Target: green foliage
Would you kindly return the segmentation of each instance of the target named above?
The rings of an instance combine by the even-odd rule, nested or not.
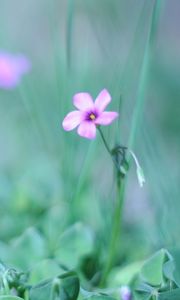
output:
[[[135,285],[136,290],[135,295],[137,300],[145,300],[147,299],[152,300],[156,299],[165,300],[171,299],[178,300],[180,295],[180,291],[177,279],[179,275],[179,266],[180,252],[176,250],[177,251],[171,251],[171,253],[164,249],[162,249],[156,253],[149,259],[146,261],[142,267],[138,277],[136,278]]]
[[[78,266],[79,261],[85,256],[89,254],[93,251],[94,241],[94,239],[92,231],[82,223],[76,223],[76,224],[68,228],[60,237],[55,252],[55,257],[60,260],[63,264],[69,268],[73,268]]]
[[[120,268],[114,268],[110,273],[108,279],[108,285],[112,287],[117,287],[123,285],[129,285],[133,279],[139,272],[142,266],[143,262],[137,262],[129,264],[127,266]]]
[[[53,259],[45,259],[41,261],[40,261],[31,268],[29,272],[29,278],[28,282],[33,285],[44,280],[47,280],[53,277],[55,277],[62,273],[64,273],[64,270],[60,268],[59,264]]]
[[[61,275],[49,281],[43,282],[40,284],[31,288],[29,293],[30,299],[31,300],[37,300],[35,299],[44,300],[49,299],[72,300],[76,300],[78,296],[79,292],[79,281],[77,276],[76,273],[72,272],[68,272]]]
[[[86,299],[97,300],[113,300],[117,299],[112,294],[114,294],[112,290],[110,288],[109,292],[108,289],[102,290],[103,289],[96,291],[87,291],[81,288],[81,291],[79,299],[82,300],[80,299],[88,300]],[[119,299],[119,294],[118,297]]]
[[[31,228],[26,231],[21,236],[14,240],[12,242],[10,246],[12,250],[12,257],[10,262],[14,265],[18,267],[23,269],[27,269],[35,263],[39,261],[41,259],[46,256],[46,251],[47,247],[43,238],[34,228]],[[13,254],[16,253],[16,255]]]
[[[29,268],[34,264],[38,262],[42,259],[47,255],[47,248],[45,242],[45,241],[39,232],[34,228],[28,228],[22,235],[17,238],[12,240],[12,242],[8,245],[4,244],[4,243],[0,245],[0,247],[1,259],[7,263],[11,264],[14,266],[23,270],[27,270]]]
[[[134,293],[135,300],[155,300],[153,299],[168,300],[170,296],[174,300],[178,300],[180,295],[179,280],[179,268],[180,254],[179,250],[172,250],[171,253],[164,249],[162,249],[155,254],[142,264],[130,265],[125,268],[116,269],[109,277],[108,285],[111,289],[88,291],[81,289],[81,294],[79,294],[80,290],[80,281],[78,275],[73,271],[64,272],[62,268],[58,262],[59,258],[53,259],[45,259],[35,264],[29,269],[27,273],[23,273],[13,268],[10,268],[5,265],[1,264],[0,272],[1,292],[7,294],[0,297],[3,299],[18,299],[18,297],[8,295],[13,289],[21,299],[26,299],[25,296],[28,292],[29,300],[52,300],[58,299],[63,300],[76,300],[79,296],[79,300],[85,299],[98,300],[112,300],[117,299],[119,292],[119,287],[123,285],[130,285]],[[81,255],[90,252],[83,251]],[[83,276],[81,278],[82,284],[84,281]],[[77,239],[78,234],[74,237]],[[83,249],[89,249],[88,247]],[[70,233],[72,229],[70,228]]]
[[[168,292],[164,292],[160,294],[158,299],[161,300],[179,300],[180,298],[180,289],[175,289],[173,290]]]
[[[141,270],[141,276],[143,281],[153,286],[158,286],[162,284],[163,282],[163,266],[168,255],[166,250],[162,249],[149,259],[144,265]]]

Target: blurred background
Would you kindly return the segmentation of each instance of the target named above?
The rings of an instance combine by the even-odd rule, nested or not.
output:
[[[109,109],[118,111],[120,102],[120,120],[103,129],[105,136],[112,147],[116,142],[127,145],[131,129],[132,118],[136,103],[144,54],[146,50],[147,40],[151,24],[154,2],[150,0],[85,0],[37,0],[0,0],[0,51],[15,54],[24,54],[31,64],[31,70],[24,75],[20,83],[13,89],[0,89],[0,232],[1,244],[7,243],[24,232],[28,228],[33,226],[51,242],[69,225],[79,222],[88,226],[96,237],[97,245],[100,241],[107,246],[114,203],[114,180],[111,162],[103,146],[99,136],[93,141],[86,140],[78,136],[75,131],[68,133],[63,131],[61,124],[64,117],[69,111],[73,110],[72,97],[75,93],[83,91],[89,92],[95,98],[103,88],[107,88],[113,97]],[[180,185],[180,170],[179,165],[180,141],[179,137],[180,123],[179,111],[180,85],[180,44],[179,33],[180,23],[179,18],[180,4],[179,0],[163,0],[159,6],[157,21],[154,27],[154,38],[151,49],[147,83],[144,102],[139,119],[133,148],[145,173],[146,185],[141,189],[137,182],[135,166],[132,164],[129,172],[124,211],[123,236],[120,259],[124,262],[145,258],[151,251],[163,247],[170,248],[179,245],[180,227],[180,203],[179,199]],[[0,253],[4,253],[1,246]]]

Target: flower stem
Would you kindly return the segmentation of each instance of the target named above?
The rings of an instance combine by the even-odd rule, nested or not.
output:
[[[97,127],[99,131],[104,144],[106,149],[112,158],[112,154],[110,149],[107,143],[102,131],[100,127]]]
[[[125,188],[124,181],[120,176],[121,175],[117,175],[117,199],[114,211],[113,222],[112,226],[111,239],[109,245],[108,255],[107,258],[106,263],[103,274],[100,284],[103,287],[105,285],[107,277],[112,266],[114,262],[115,256],[117,250],[118,240],[120,239],[121,231],[122,219],[122,215],[124,199],[124,192]]]
[[[24,298],[25,296],[25,300],[29,300],[29,291],[27,289],[25,292]]]
[[[116,169],[116,180],[117,188],[116,186],[117,192],[117,200],[115,206],[113,220],[111,238],[108,251],[107,259],[105,267],[102,278],[100,284],[100,286],[104,286],[108,274],[113,264],[116,251],[117,247],[117,242],[120,236],[121,232],[120,226],[122,218],[122,214],[124,198],[124,181],[122,175],[113,158],[112,152],[109,147],[106,140],[100,127],[98,129],[99,131],[105,147],[111,157]]]

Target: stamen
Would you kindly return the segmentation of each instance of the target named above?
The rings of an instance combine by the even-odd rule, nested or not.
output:
[[[94,120],[96,119],[96,117],[92,112],[89,116],[89,119]]]

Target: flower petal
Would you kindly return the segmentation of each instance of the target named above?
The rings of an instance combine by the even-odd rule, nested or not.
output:
[[[2,52],[1,50],[0,55],[0,87],[7,89],[9,89],[13,88],[17,85],[19,84],[22,75],[30,70],[30,63],[26,57],[22,55],[11,55],[10,53]]]
[[[97,97],[95,101],[95,108],[100,112],[104,111],[104,110],[106,107],[111,101],[111,96],[107,90],[105,89],[103,89]]]
[[[108,125],[114,121],[114,118],[115,120],[118,116],[118,113],[116,112],[102,112],[99,116],[95,121],[96,124],[99,125]]]
[[[78,130],[78,134],[83,137],[90,139],[94,139],[96,136],[96,127],[94,123],[90,121],[84,121],[79,125]]]
[[[22,55],[17,56],[14,60],[14,66],[19,74],[23,74],[28,72],[29,70],[30,72],[31,66],[30,61],[24,56]]]
[[[66,117],[64,119],[62,123],[62,125],[64,129],[64,130],[68,131],[72,130],[80,124],[83,119],[83,115],[82,112],[78,111],[73,111],[69,113],[68,113]]]
[[[77,93],[79,94],[75,94],[73,98],[73,103],[75,107],[82,111],[88,111],[89,109],[93,109],[94,107],[94,103],[92,98],[90,94],[86,93]]]

